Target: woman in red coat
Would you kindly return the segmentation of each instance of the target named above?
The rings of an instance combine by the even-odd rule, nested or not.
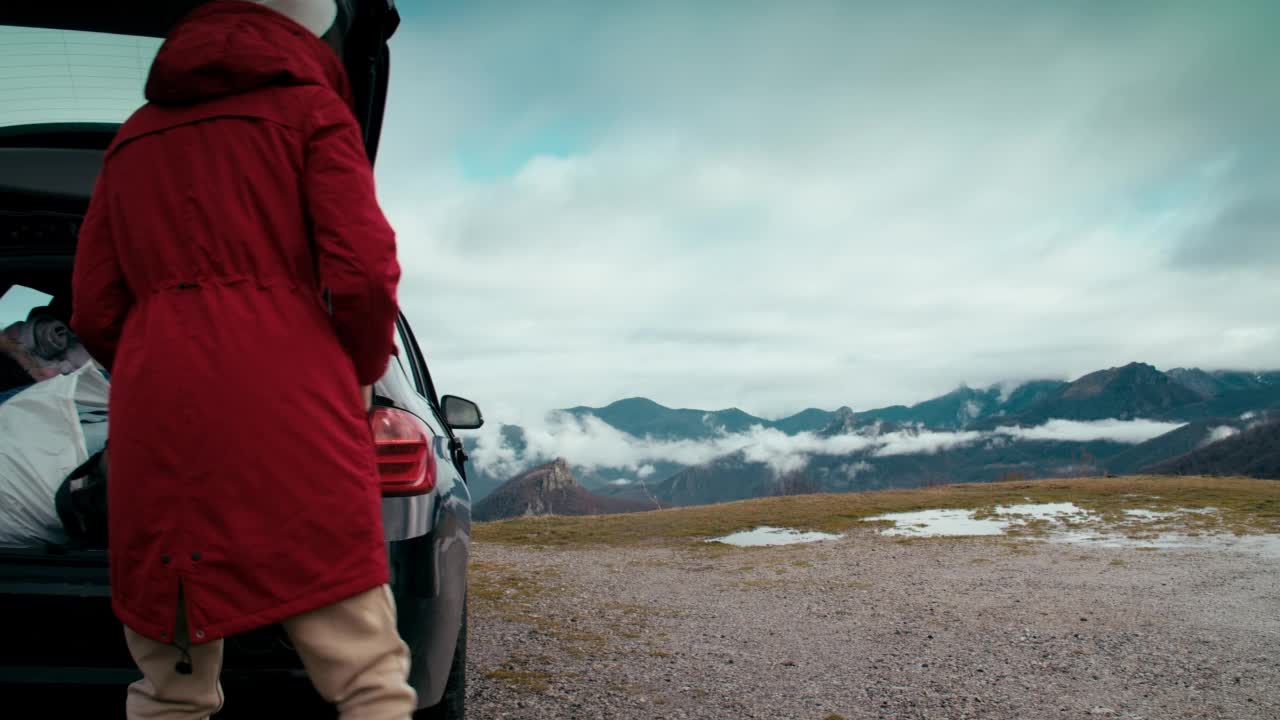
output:
[[[205,717],[220,707],[221,638],[274,623],[283,623],[318,689],[348,717],[406,719],[414,706],[405,645],[396,634],[373,445],[361,388],[380,378],[392,353],[398,273],[393,232],[379,209],[344,70],[335,52],[318,37],[335,19],[333,0],[217,0],[195,10],[170,33],[152,65],[146,86],[147,103],[124,124],[109,149],[79,239],[73,282],[74,332],[112,375],[109,506],[112,601],[145,679],[130,687],[129,717]]]

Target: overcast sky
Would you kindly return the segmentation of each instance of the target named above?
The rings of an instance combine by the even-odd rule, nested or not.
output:
[[[926,399],[957,386],[1031,377],[1066,377],[1135,360],[1167,367],[1280,367],[1280,52],[1274,40],[1280,3],[1124,2],[796,2],[496,3],[437,0],[402,5],[403,23],[393,43],[392,84],[378,171],[380,198],[398,232],[404,276],[400,297],[442,390],[476,398],[492,417],[645,395],[667,405],[782,415],[810,406],[864,408]]]

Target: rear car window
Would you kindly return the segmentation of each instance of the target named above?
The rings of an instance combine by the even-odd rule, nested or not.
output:
[[[0,331],[16,323],[26,320],[31,310],[49,305],[54,297],[46,293],[20,285],[12,285],[0,295]]]
[[[392,366],[398,368],[414,389],[420,394],[425,394],[423,386],[413,362],[412,356],[408,353],[402,327],[398,324],[394,336],[396,354],[392,361]]]
[[[0,26],[0,99],[0,127],[39,123],[122,122],[143,103],[143,90],[150,65],[162,42],[160,38],[52,29]]]

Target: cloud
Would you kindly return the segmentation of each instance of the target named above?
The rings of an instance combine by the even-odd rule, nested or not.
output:
[[[998,402],[1003,405],[1010,399],[1014,391],[1018,390],[1024,383],[1019,381],[1006,379],[995,384],[999,392]]]
[[[984,438],[984,433],[973,431],[948,432],[924,431],[896,431],[877,436],[879,443],[873,454],[879,456],[918,454],[934,454],[940,451],[973,444]]]
[[[446,1],[403,10],[378,175],[380,196],[398,232],[405,273],[400,298],[443,390],[541,411],[641,395],[684,407],[742,407],[772,417],[807,407],[869,407],[932,398],[966,379],[982,386],[1012,377],[1068,377],[1138,359],[1169,368],[1262,366],[1280,356],[1274,309],[1280,302],[1280,259],[1263,240],[1273,216],[1264,205],[1280,193],[1280,87],[1259,79],[1280,61],[1272,36],[1280,4],[1244,1],[1228,14],[1199,3],[897,3],[563,3],[510,6]]]
[[[1103,440],[1134,445],[1176,429],[1182,424],[1143,420],[1113,420],[1091,421],[1052,420],[1033,428],[1002,427],[992,431],[935,431],[918,428],[882,432],[877,424],[857,433],[827,436],[807,432],[791,435],[758,425],[739,433],[722,432],[713,438],[696,440],[668,440],[649,437],[638,438],[621,431],[595,417],[556,412],[539,419],[530,417],[523,422],[525,447],[521,453],[506,445],[499,424],[483,428],[471,461],[484,472],[497,477],[509,477],[534,465],[562,457],[575,466],[590,469],[628,470],[644,481],[655,473],[654,463],[663,462],[695,467],[738,452],[748,462],[766,464],[778,475],[805,469],[813,455],[846,456],[865,453],[872,457],[934,453],[984,442],[1000,444],[1009,440],[1086,442]],[[870,469],[865,460],[853,460],[847,471],[854,474]]]
[[[854,480],[861,474],[874,471],[875,467],[870,463],[863,461],[858,461],[850,463],[842,464],[837,467],[838,471],[844,473],[850,481]]]
[[[1225,439],[1233,436],[1239,433],[1240,429],[1230,426],[1217,426],[1212,428],[1198,447],[1202,447]]]
[[[1029,440],[1079,442],[1106,441],[1134,444],[1141,443],[1182,427],[1184,423],[1137,419],[1133,420],[1120,420],[1112,419],[1092,421],[1080,421],[1053,419],[1042,425],[1030,428],[998,428],[997,433],[1020,439]]]
[[[1235,200],[1186,236],[1174,257],[1175,264],[1189,269],[1246,267],[1260,263],[1271,266],[1280,263],[1280,192],[1270,196],[1246,196]]]
[[[739,451],[748,461],[765,463],[781,474],[804,467],[808,456],[817,453],[850,453],[867,447],[872,441],[862,436],[823,438],[810,434],[788,436],[775,429],[756,426],[743,433],[724,433],[707,440],[663,440],[650,437],[638,438],[622,432],[593,416],[580,416],[554,411],[542,419],[523,423],[525,448],[520,453],[507,444],[498,424],[480,430],[472,460],[481,471],[500,477],[511,476],[533,465],[563,456],[576,466],[594,469],[626,469],[642,479],[654,474],[654,462],[668,462],[688,466],[700,465]]]

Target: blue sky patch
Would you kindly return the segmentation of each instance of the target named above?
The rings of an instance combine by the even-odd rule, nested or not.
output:
[[[487,182],[513,176],[531,160],[539,156],[568,157],[581,152],[587,144],[586,124],[579,122],[559,122],[524,131],[513,128],[491,127],[474,133],[462,139],[455,153],[455,160],[460,174],[469,181]]]

